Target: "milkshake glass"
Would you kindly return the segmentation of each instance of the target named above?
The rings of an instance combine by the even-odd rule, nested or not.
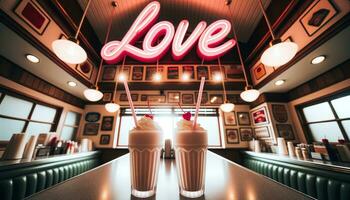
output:
[[[146,198],[154,195],[156,191],[156,186],[159,168],[163,137],[161,128],[153,121],[153,117],[146,115],[137,122],[138,126],[131,130],[129,134],[129,142],[128,146],[130,154],[130,163],[131,181],[131,185],[132,195],[139,198]]]
[[[174,139],[175,156],[176,162],[179,185],[180,193],[182,195],[189,198],[196,198],[201,196],[204,194],[205,180],[206,156],[207,151],[208,141],[207,131],[201,127],[198,123],[195,129],[193,129],[193,121],[182,119],[177,124],[177,128]]]

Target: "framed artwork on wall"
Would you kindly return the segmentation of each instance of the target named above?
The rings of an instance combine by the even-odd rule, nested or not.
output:
[[[179,79],[179,67],[177,66],[168,66],[167,69],[167,79],[171,79],[169,80],[175,79]]]
[[[270,134],[267,126],[262,126],[264,127],[260,127],[254,128],[255,135],[257,139],[263,139],[270,138]]]
[[[127,96],[127,94],[125,93],[121,93],[119,97],[119,101],[123,102],[128,101]]]
[[[300,22],[306,33],[310,36],[314,34],[325,25],[334,17],[338,14],[338,11],[335,6],[332,2],[331,0],[319,0],[308,10],[306,12],[302,17],[300,20]]]
[[[246,127],[238,129],[240,130],[240,135],[241,141],[251,141],[253,138],[253,129],[249,127]]]
[[[155,73],[156,73],[157,69],[156,67],[152,66],[146,66],[146,75],[145,80],[152,80]]]
[[[51,20],[50,19],[44,10],[43,8],[34,1],[30,0],[22,0],[21,2],[20,0],[13,12],[31,28],[40,35],[43,35]]]
[[[208,92],[203,92],[202,95],[201,104],[205,104],[208,103]],[[195,103],[197,103],[198,96],[198,92],[195,92]]]
[[[248,112],[237,112],[238,122],[239,125],[251,125],[249,114]]]
[[[169,92],[167,93],[168,97],[168,103],[179,103],[180,101],[180,92]]]
[[[220,76],[221,73],[220,66],[216,65],[212,66],[210,66],[210,76],[212,80],[214,79],[215,75],[219,74]]]
[[[141,95],[141,96],[140,100],[143,101],[147,101],[148,96],[146,95]]]
[[[265,106],[262,107],[253,111],[252,112],[252,116],[254,124],[254,125],[258,125],[267,124],[268,122],[268,120],[266,108]]]
[[[258,66],[253,69],[255,79],[258,80],[259,80],[266,75],[266,70],[264,64],[260,63]]]
[[[295,139],[292,126],[289,124],[276,124],[277,132],[278,132],[278,136],[281,137],[285,138],[285,140],[293,140]]]
[[[92,135],[96,135],[98,134],[99,126],[101,124],[97,123],[86,123],[84,127],[83,135],[91,136]]]
[[[101,129],[103,131],[111,131],[113,129],[114,117],[112,116],[105,116],[102,118],[102,122]]]
[[[231,79],[242,78],[242,69],[241,65],[226,65],[224,66],[225,72],[225,74],[227,79]]]
[[[96,112],[88,112],[85,116],[85,121],[88,122],[96,122],[100,120],[100,113]]]
[[[112,100],[112,96],[113,96],[112,92],[104,92],[103,95],[102,101],[105,102],[110,102]]]
[[[125,75],[126,79],[126,80],[130,80],[130,78],[131,66],[124,66],[122,69],[122,66],[118,66],[120,67],[120,73],[123,73]]]
[[[76,69],[79,73],[79,74],[83,75],[83,77],[89,80],[90,80],[93,73],[94,67],[91,60],[89,59],[87,59],[84,63],[76,65]]]
[[[165,103],[166,101],[166,96],[164,95],[149,95],[148,94],[147,99],[149,102],[160,103]]]
[[[104,134],[103,133],[100,137],[100,143],[101,145],[105,145],[109,144],[110,140],[110,135]]]
[[[236,129],[226,129],[226,138],[227,144],[237,144],[239,143],[239,139],[238,130]]]
[[[133,66],[132,73],[132,80],[134,80],[138,81],[143,80],[144,68],[143,66]]]
[[[194,66],[187,65],[183,65],[185,66],[182,66],[182,73],[184,74],[188,74],[190,80],[194,80],[195,78]]]
[[[226,126],[233,126],[237,125],[235,114],[235,112],[233,111],[231,112],[226,112],[222,113],[224,114],[224,122]]]
[[[182,104],[194,104],[194,98],[193,94],[182,94]]]
[[[209,97],[210,101],[210,104],[222,104],[223,102],[223,95],[219,94],[210,94],[210,99]]]
[[[114,81],[116,72],[116,66],[103,66],[102,81]]]
[[[205,77],[206,80],[209,80],[209,77],[208,66],[199,65],[201,66],[197,66],[197,80],[201,80],[202,77]]]
[[[286,105],[278,104],[273,104],[271,105],[272,109],[272,114],[275,120],[280,123],[286,123],[288,120],[288,115],[287,110],[285,106]]]

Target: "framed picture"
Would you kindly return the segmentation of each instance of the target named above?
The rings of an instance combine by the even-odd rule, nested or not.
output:
[[[236,129],[226,129],[226,136],[227,144],[237,144],[239,143],[239,139],[238,130]]]
[[[101,145],[105,145],[109,144],[110,140],[110,135],[102,134],[100,137],[100,143]]]
[[[149,102],[160,103],[165,103],[166,101],[166,96],[164,95],[149,95],[148,94],[147,99]]]
[[[141,95],[141,99],[140,97],[141,101],[147,101],[148,96],[146,95]]]
[[[133,66],[132,73],[132,80],[135,80],[140,81],[138,80],[143,80],[144,67],[142,66]]]
[[[88,112],[85,116],[85,121],[90,122],[95,122],[99,121],[100,117],[100,113],[96,112]]]
[[[152,80],[154,75],[157,71],[157,67],[151,66],[146,66],[146,75],[145,80]]]
[[[219,94],[210,94],[210,98],[208,99],[210,99],[210,103],[213,104],[222,104],[223,102],[223,95]]]
[[[308,10],[306,11],[305,15],[301,16],[300,22],[306,33],[310,36],[314,34],[325,25],[334,17],[338,14],[338,11],[331,1],[332,0],[319,0]]]
[[[89,80],[90,80],[93,73],[94,67],[91,60],[89,59],[87,59],[84,63],[76,65],[76,69],[79,73],[79,74],[83,75],[83,77]]]
[[[255,125],[267,124],[268,122],[267,114],[265,105],[264,107],[262,107],[254,111],[252,111],[252,116],[254,124]]]
[[[104,66],[103,69],[102,77],[102,81],[114,81],[116,72],[116,66]]]
[[[208,92],[203,92],[202,95],[201,104],[205,104],[208,103]],[[195,92],[195,102],[197,103],[198,96],[198,92]]]
[[[277,132],[278,132],[278,136],[281,137],[285,138],[285,140],[293,140],[295,139],[292,127],[290,124],[276,124]]]
[[[168,66],[167,69],[167,79],[179,79],[179,67],[177,66]]]
[[[260,127],[254,128],[255,135],[257,139],[263,139],[270,138],[270,135],[269,130],[267,126],[262,126],[264,127]]]
[[[249,114],[248,112],[237,112],[238,122],[239,125],[251,125]]]
[[[97,123],[86,123],[84,127],[83,135],[96,135],[98,134],[99,126],[101,124]]]
[[[182,94],[182,104],[194,104],[194,98],[193,94]]]
[[[228,79],[233,79],[240,78],[242,77],[242,73],[243,73],[241,65],[225,65],[224,67],[227,80]]]
[[[121,93],[119,97],[119,101],[123,102],[128,101],[127,96],[127,94],[125,93]]]
[[[244,127],[246,128],[242,128],[238,129],[240,130],[240,135],[241,141],[251,141],[253,138],[253,129],[248,127]]]
[[[265,67],[261,62],[258,66],[253,69],[254,76],[256,80],[259,80],[266,75],[266,71]]]
[[[182,73],[184,74],[188,74],[189,78],[192,80],[194,80],[195,79],[194,66],[190,66],[186,65],[184,66],[182,66]]]
[[[179,103],[180,101],[180,92],[169,92],[167,93],[168,97],[168,103]]]
[[[205,77],[206,80],[209,80],[208,66],[197,66],[197,80],[201,80],[202,77]]]
[[[273,104],[271,105],[272,109],[272,114],[275,120],[280,123],[286,123],[288,120],[288,115],[287,110],[285,106],[286,105],[278,104]]]
[[[219,74],[220,76],[221,73],[220,66],[216,65],[212,66],[210,66],[210,74],[212,81],[214,79],[215,75]]]
[[[105,116],[102,118],[102,122],[101,129],[103,131],[111,131],[113,129],[114,117],[112,116]]]
[[[23,0],[18,3],[18,4],[14,10],[14,13],[27,24],[36,32],[40,35],[43,35],[51,20],[50,19],[44,10],[43,8],[34,1],[30,0]]]
[[[135,101],[133,102],[138,101],[138,96],[140,95],[136,94],[131,94],[131,97],[132,101]]]
[[[236,121],[235,112],[233,111],[231,112],[226,112],[228,113],[224,112],[223,115],[224,113],[224,122],[226,126],[233,126],[237,125]]]
[[[113,93],[111,92],[104,92],[103,95],[102,101],[105,102],[110,102],[112,99]]]
[[[126,80],[130,80],[130,78],[131,66],[124,66],[122,69],[122,66],[118,66],[120,67],[120,72],[118,73],[123,73],[125,75],[126,79]]]

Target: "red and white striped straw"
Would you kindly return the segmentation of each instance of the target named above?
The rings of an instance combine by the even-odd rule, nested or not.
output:
[[[194,120],[193,124],[193,128],[195,129],[197,124],[198,114],[201,102],[203,90],[205,81],[205,77],[201,77],[201,79],[199,91],[197,99],[197,102],[196,107]]]
[[[130,92],[127,82],[127,81],[125,78],[123,81],[124,85],[128,100],[132,113],[133,119],[134,119],[135,127],[137,127],[138,126],[137,121],[136,115],[133,103]]]

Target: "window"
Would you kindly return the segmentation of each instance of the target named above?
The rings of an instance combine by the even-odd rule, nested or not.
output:
[[[63,128],[62,129],[60,137],[63,140],[73,140],[75,137],[78,129],[81,116],[81,114],[79,113],[72,112],[68,112],[66,116],[66,117]]]
[[[301,112],[302,122],[312,139],[313,140],[309,142],[316,141],[320,141],[324,138],[326,138],[331,142],[338,142],[338,139],[343,139],[349,142],[350,134],[350,93],[345,94],[333,96],[321,101],[301,107]]]
[[[221,141],[218,116],[219,118],[218,110],[213,108],[202,108],[199,112],[198,122],[203,128],[207,130],[208,134],[208,142],[209,147],[221,147]],[[160,108],[158,109],[152,109],[152,112],[155,116],[154,120],[158,123],[161,128],[162,128],[165,139],[172,139],[177,122],[181,119],[183,113],[180,109],[166,108]],[[118,136],[118,147],[126,147],[128,143],[128,134],[131,129],[134,128],[134,123],[132,118],[130,109],[122,109],[120,126]],[[149,114],[149,110],[146,108],[136,108],[135,111],[137,115],[138,119],[145,114]],[[185,112],[191,112],[194,116],[195,109],[184,109]]]
[[[48,106],[25,97],[21,97],[16,94],[9,94],[2,92],[0,95],[0,141],[8,141],[13,136],[11,134],[24,132],[30,135],[39,135],[37,134],[53,131],[55,131],[57,125],[59,110],[54,107]]]

